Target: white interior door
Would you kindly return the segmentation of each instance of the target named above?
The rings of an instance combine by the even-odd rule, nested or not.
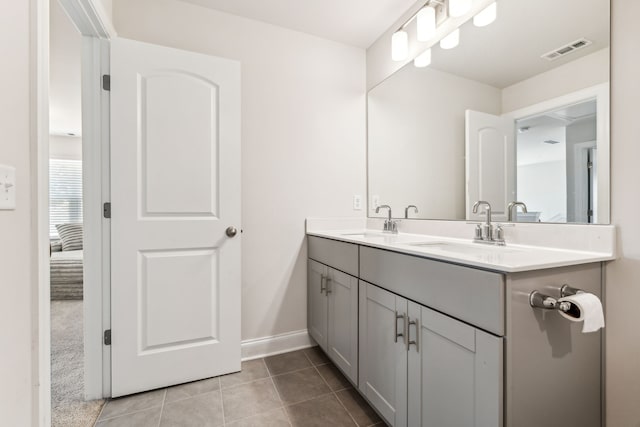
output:
[[[123,39],[113,39],[111,45],[111,159],[112,249],[111,254],[112,396],[118,396],[219,375],[240,370],[240,65],[234,61]],[[235,227],[239,234],[230,238],[225,232],[228,227]]]
[[[480,200],[488,201],[491,205],[493,218],[498,221],[507,221],[507,207],[510,202],[516,200],[516,160],[515,137],[515,123],[513,119],[496,116],[489,114],[466,109],[466,219],[471,220],[484,220],[484,210],[474,215],[472,209],[474,203]]]

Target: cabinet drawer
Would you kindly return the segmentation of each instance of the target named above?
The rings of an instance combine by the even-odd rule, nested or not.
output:
[[[358,245],[312,236],[308,236],[308,257],[314,260],[356,277],[358,276]]]
[[[504,311],[505,304],[504,275],[417,257],[362,246],[360,250],[360,277],[365,280],[402,296],[493,333],[502,336],[505,330]]]

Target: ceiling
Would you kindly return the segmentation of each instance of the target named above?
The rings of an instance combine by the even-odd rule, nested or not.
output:
[[[367,49],[374,42],[397,20],[416,3],[416,0],[326,0],[318,1],[284,0],[181,0],[186,2],[295,30],[342,43]]]
[[[436,69],[484,83],[499,88],[506,87],[609,46],[609,21],[610,5],[608,0],[498,0],[498,16],[496,21],[488,26],[479,28],[468,22],[461,28],[460,45],[452,50],[444,50],[436,46],[432,51],[432,67]],[[544,60],[540,56],[583,37],[590,39],[593,44],[553,61]]]
[[[56,135],[66,135],[70,134],[81,135],[81,36],[63,10],[58,1],[50,1],[50,125],[50,133]]]

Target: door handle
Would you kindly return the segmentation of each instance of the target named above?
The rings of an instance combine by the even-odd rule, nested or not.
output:
[[[327,276],[325,282],[325,295],[327,296],[332,292],[329,286],[329,283],[333,281],[332,280],[331,278]]]
[[[399,315],[397,311],[395,311],[394,324],[395,322],[394,329],[395,333],[394,334],[394,342],[397,343],[398,341],[398,337],[404,337],[406,334],[406,327],[405,314],[400,314]],[[399,319],[403,319],[403,333],[398,333],[398,321]]]
[[[416,348],[416,352],[419,352],[419,342],[418,344],[419,338],[419,332],[420,334],[418,319],[414,320],[409,320],[409,317],[407,317],[407,330],[408,334],[407,338],[407,342],[406,347],[408,352],[409,351],[411,345],[415,345]],[[415,340],[411,340],[410,338],[410,334],[411,326],[414,325],[416,330],[416,333]]]
[[[327,278],[324,274],[321,274],[320,291],[321,294],[326,291],[326,287],[325,282]]]
[[[235,227],[231,226],[229,226],[226,230],[226,235],[231,238],[235,237],[237,233],[237,229]]]

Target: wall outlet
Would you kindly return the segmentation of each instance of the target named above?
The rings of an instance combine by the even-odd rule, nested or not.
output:
[[[353,198],[353,210],[362,210],[362,196],[360,195],[354,195]]]
[[[372,197],[372,201],[371,210],[375,211],[376,208],[380,206],[380,196],[378,195],[373,195]]]

